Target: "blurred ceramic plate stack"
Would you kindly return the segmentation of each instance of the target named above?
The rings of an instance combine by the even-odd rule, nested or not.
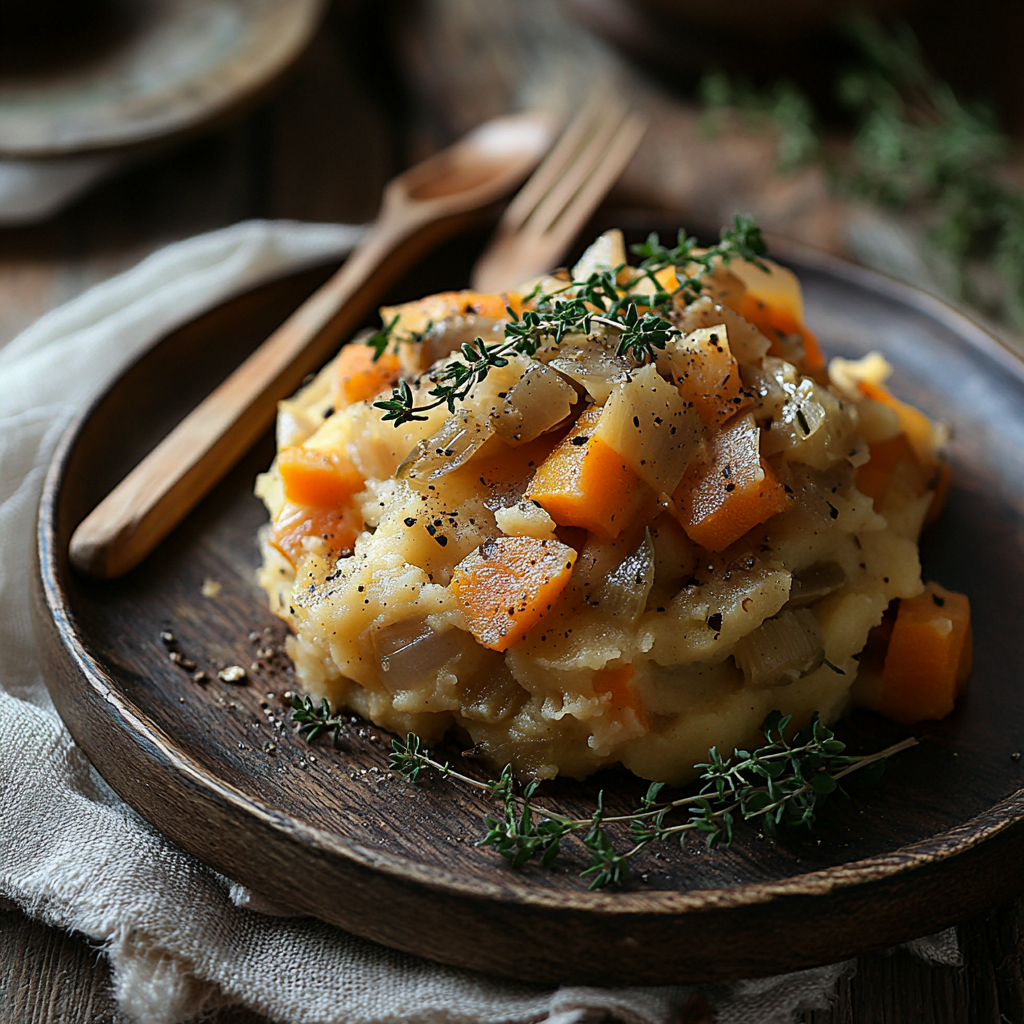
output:
[[[30,184],[48,183],[50,192],[78,179],[93,179],[130,152],[205,128],[233,114],[258,99],[303,51],[319,24],[327,0],[37,0],[0,0],[0,63],[0,220],[4,214],[4,175],[8,190],[22,188],[21,203],[31,205]]]

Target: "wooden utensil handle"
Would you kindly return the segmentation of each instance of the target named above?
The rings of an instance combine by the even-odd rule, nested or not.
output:
[[[234,465],[273,422],[278,401],[292,393],[307,374],[320,367],[359,324],[388,287],[425,252],[479,214],[479,210],[425,223],[398,216],[382,218],[339,270],[168,435],[80,524],[70,542],[70,559],[78,570],[99,578],[114,578],[134,568],[195,506]]]

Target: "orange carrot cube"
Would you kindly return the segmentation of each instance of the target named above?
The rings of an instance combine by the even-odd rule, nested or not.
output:
[[[351,549],[363,527],[362,519],[358,510],[349,504],[338,507],[294,504],[290,503],[283,507],[271,530],[270,543],[286,557],[295,568],[307,552],[306,538],[314,538],[324,543],[329,551],[336,553]]]
[[[863,380],[858,382],[858,390],[866,397],[887,406],[895,411],[898,417],[900,426],[912,446],[922,464],[930,467],[936,463],[932,424],[926,415],[912,406],[896,398],[884,385]]]
[[[922,595],[900,601],[882,672],[882,686],[877,710],[890,719],[909,725],[925,719],[942,719],[952,711],[957,697],[964,692],[971,668],[973,648],[969,600],[965,595],[947,590],[936,583],[928,583]]]
[[[785,339],[795,336],[799,337],[804,351],[803,367],[809,370],[816,370],[825,367],[825,359],[815,334],[803,324],[802,319],[798,319],[790,308],[767,301],[748,290],[738,312],[745,319],[754,324],[771,343],[770,355],[788,359],[792,358],[792,353],[785,343]]]
[[[737,418],[709,437],[707,459],[694,462],[673,495],[673,512],[691,540],[710,551],[717,552],[729,546],[753,528],[787,507],[787,495],[768,465],[759,455],[760,433],[751,414],[747,413]]]
[[[581,527],[606,538],[615,538],[637,514],[650,494],[649,488],[628,468],[622,458],[611,447],[592,435],[600,419],[601,409],[593,408],[584,412],[570,431],[538,468],[524,496],[539,503],[559,525]]]
[[[802,293],[799,281],[792,271],[769,260],[763,261],[768,270],[762,270],[756,265],[743,260],[731,260],[729,270],[743,282],[746,290],[741,301],[733,308],[742,316],[757,327],[772,344],[769,354],[794,361],[785,340],[795,335],[801,340],[804,352],[803,367],[807,371],[820,370],[825,366],[825,360],[816,337],[805,325]]]
[[[401,367],[398,357],[394,353],[384,352],[378,360],[374,363],[374,351],[369,345],[351,344],[342,349],[336,364],[336,404],[338,408],[343,408],[360,401],[368,401],[394,385],[398,378]]]
[[[901,474],[912,480],[919,495],[926,489],[926,478],[924,470],[913,447],[903,432],[895,437],[869,445],[870,460],[859,467],[856,473],[856,488],[875,501],[876,507],[884,496],[894,472],[898,469]]]
[[[450,586],[463,613],[470,631],[480,644],[492,650],[505,651],[529,632],[551,609],[568,582],[577,556],[576,551],[558,541],[515,536],[498,538],[486,542],[459,563],[454,570]]]
[[[334,507],[347,503],[363,488],[364,479],[357,469],[343,454],[298,446],[283,448],[277,455],[277,465],[284,483],[286,501],[300,505]]]

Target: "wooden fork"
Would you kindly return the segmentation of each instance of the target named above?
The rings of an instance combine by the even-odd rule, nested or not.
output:
[[[523,283],[559,265],[583,226],[624,171],[647,130],[647,116],[631,111],[624,102],[600,93],[588,101],[561,138],[507,208],[488,247],[476,263],[472,276],[472,288],[484,292],[499,292]]]

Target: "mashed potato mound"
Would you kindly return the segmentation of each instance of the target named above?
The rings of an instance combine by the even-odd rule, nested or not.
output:
[[[277,459],[256,485],[272,516],[263,534],[260,579],[275,612],[292,626],[288,648],[303,688],[396,733],[414,732],[431,744],[450,731],[493,763],[544,779],[562,773],[579,778],[617,762],[646,779],[685,783],[713,744],[726,749],[756,742],[765,714],[776,708],[805,725],[816,711],[829,724],[846,709],[866,639],[892,601],[922,592],[917,540],[934,497],[939,433],[923,416],[887,395],[885,360],[835,361],[831,379],[803,319],[798,286],[790,271],[735,261],[715,269],[698,301],[676,304],[669,315],[675,329],[654,360],[640,363],[616,352],[617,331],[594,321],[588,332],[546,339],[533,356],[512,355],[450,409],[444,404],[397,428],[375,404],[401,379],[419,406],[428,404],[437,376],[465,342],[496,343],[523,294],[446,293],[382,312],[391,344],[378,363],[354,343],[279,410]],[[620,233],[611,231],[596,242],[572,275],[541,279],[535,298],[627,261]],[[642,300],[651,280],[625,267],[616,280]]]

